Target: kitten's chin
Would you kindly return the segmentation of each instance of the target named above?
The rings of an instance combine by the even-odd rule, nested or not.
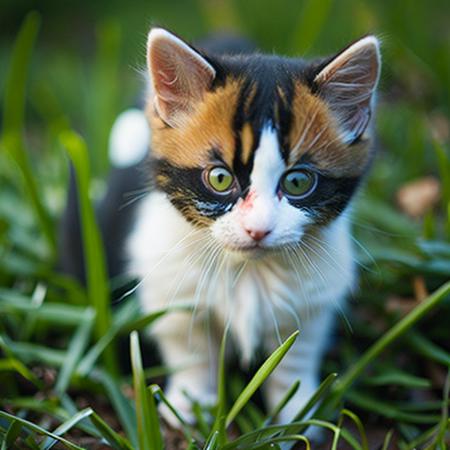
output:
[[[224,244],[223,246],[225,250],[230,254],[239,258],[244,259],[260,259],[272,253],[277,250],[274,248],[268,247],[258,244],[242,246],[232,246]]]

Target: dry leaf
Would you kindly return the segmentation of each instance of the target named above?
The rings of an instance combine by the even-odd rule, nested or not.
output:
[[[432,176],[428,176],[403,185],[398,191],[396,197],[399,206],[404,213],[413,218],[418,218],[423,217],[424,214],[435,206],[439,200],[440,196],[440,184],[438,180]]]

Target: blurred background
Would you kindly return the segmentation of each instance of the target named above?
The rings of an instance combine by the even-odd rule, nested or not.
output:
[[[141,102],[144,86],[146,36],[151,25],[164,26],[190,41],[220,30],[251,37],[265,52],[308,57],[333,53],[365,34],[374,33],[382,39],[383,68],[376,119],[378,155],[364,190],[359,194],[353,213],[356,247],[361,268],[360,289],[354,294],[351,320],[353,331],[340,320],[337,344],[331,349],[324,366],[324,375],[353,365],[362,351],[419,304],[432,291],[450,279],[450,2],[446,0],[275,0],[182,0],[119,1],[115,0],[0,0],[0,111],[0,299],[0,331],[6,335],[0,343],[5,355],[29,366],[33,362],[60,370],[78,320],[70,305],[93,305],[104,321],[96,325],[97,338],[109,327],[109,301],[105,293],[105,304],[96,303],[96,286],[89,286],[87,295],[75,282],[55,272],[57,228],[66,201],[68,178],[67,147],[80,149],[86,143],[91,166],[91,178],[87,189],[94,201],[102,196],[109,167],[107,155],[109,131],[118,113]],[[402,345],[385,352],[356,388],[345,394],[350,406],[363,415],[365,423],[381,424],[384,432],[395,423],[403,439],[409,440],[439,420],[442,392],[450,362],[448,324],[450,305],[448,298],[402,341]],[[0,373],[9,394],[0,392],[0,406],[14,407],[13,396],[29,392],[14,378]],[[27,312],[30,305],[41,304],[45,301],[60,304],[47,318],[37,318]],[[83,142],[61,137],[66,130],[76,130]],[[105,363],[111,370],[115,365],[112,354]],[[77,387],[90,390],[93,380]],[[67,323],[61,323],[60,317],[67,316]],[[67,375],[63,391],[69,387]]]

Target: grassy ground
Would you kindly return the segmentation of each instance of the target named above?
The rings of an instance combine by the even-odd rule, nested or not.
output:
[[[253,402],[252,394],[292,343],[293,336],[264,365],[248,384],[240,376],[226,377],[222,366],[219,406],[211,411],[206,411],[198,405],[198,427],[183,425],[179,436],[161,426],[155,412],[155,401],[165,401],[157,383],[166,370],[164,367],[142,369],[138,336],[133,330],[141,330],[158,318],[156,316],[141,317],[132,298],[112,311],[109,305],[111,285],[107,277],[91,203],[102,194],[108,163],[106,157],[108,130],[118,112],[133,103],[140,81],[133,68],[141,66],[147,20],[142,17],[150,8],[138,2],[136,8],[125,8],[119,2],[98,2],[96,5],[69,2],[73,8],[50,8],[51,2],[42,2],[42,14],[26,14],[25,3],[12,3],[2,13],[5,24],[0,48],[0,96],[2,103],[0,140],[0,448],[161,448],[163,439],[190,443],[192,449],[278,448],[290,436],[295,441],[308,424],[300,410],[297,423],[278,428],[271,426],[273,411],[264,414]],[[340,319],[335,342],[323,365],[323,384],[313,403],[321,403],[313,418],[315,424],[328,429],[324,448],[445,448],[449,445],[450,334],[450,18],[449,2],[156,2],[144,16],[193,38],[222,25],[252,35],[266,49],[292,54],[328,53],[370,30],[381,33],[384,40],[384,71],[377,117],[379,155],[365,189],[358,197],[353,213],[355,245],[360,263],[360,288],[353,294],[347,316],[351,326]],[[79,179],[86,256],[88,288],[84,288],[55,270],[57,225],[65,200],[69,159],[73,162]],[[117,338],[130,336],[133,376],[119,373]]]

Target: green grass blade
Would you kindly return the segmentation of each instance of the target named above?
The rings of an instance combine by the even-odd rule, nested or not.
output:
[[[8,428],[4,439],[2,443],[1,450],[7,450],[12,447],[13,444],[17,438],[19,436],[22,429],[22,425],[19,421],[13,420]]]
[[[381,449],[382,450],[388,450],[389,448],[393,433],[393,430],[389,430],[385,437],[384,442],[383,440],[383,445]]]
[[[421,334],[414,332],[408,334],[407,344],[418,353],[424,356],[445,366],[450,367],[450,353],[449,353],[441,347],[438,346]]]
[[[450,397],[450,371],[449,369],[446,379],[443,391],[443,398],[441,410],[441,418],[439,422],[439,428],[436,434],[436,443],[437,447],[442,449],[446,448],[446,435],[450,428],[449,414],[449,410],[447,402]]]
[[[90,418],[93,424],[99,432],[104,439],[116,450],[133,450],[133,446],[124,438],[114,431],[97,413],[93,412]]]
[[[357,415],[347,409],[343,409],[341,412],[341,417],[347,416],[349,418],[353,421],[357,428],[361,438],[361,444],[362,450],[369,450],[369,447],[366,433],[363,425],[361,421]]]
[[[90,376],[96,381],[100,381],[104,388],[118,416],[120,422],[134,448],[138,446],[137,424],[136,417],[136,413],[129,400],[124,395],[116,378],[113,378],[110,374],[105,371],[99,370],[95,370]]]
[[[220,449],[219,438],[219,431],[214,431],[210,436],[207,441],[204,447],[204,450],[218,450]]]
[[[337,373],[330,373],[325,379],[319,386],[313,395],[307,403],[298,413],[295,417],[293,421],[299,421],[303,419],[318,403],[326,394],[335,382],[337,377]]]
[[[66,353],[62,350],[54,349],[37,344],[26,342],[14,342],[6,338],[6,336],[2,336],[3,340],[5,341],[7,346],[15,356],[18,359],[22,362],[27,363],[39,361],[41,363],[56,367],[62,366],[66,357]]]
[[[290,443],[303,442],[307,450],[311,450],[310,442],[305,436],[296,434],[290,434],[285,436],[275,437],[270,439],[264,442],[256,442],[252,445],[245,447],[248,450],[274,449],[280,448],[276,443]]]
[[[134,320],[129,323],[124,324],[120,329],[120,334],[128,334],[135,330],[140,330],[147,327],[154,322],[154,321],[168,313],[175,311],[188,311],[193,309],[193,305],[175,305],[168,308],[164,308],[160,310],[144,315]]]
[[[28,68],[30,62],[33,49],[40,25],[40,18],[39,14],[35,12],[31,12],[26,17],[19,32],[14,46],[11,65],[7,78],[4,98],[3,111],[3,130],[4,138],[8,139],[12,135],[19,135],[23,132],[23,128],[25,113],[25,108],[26,84]]]
[[[26,17],[20,30],[14,46],[11,65],[7,78],[2,117],[3,121],[3,134],[0,147],[6,148],[14,159],[23,177],[27,195],[33,207],[42,231],[50,246],[52,256],[56,256],[56,236],[53,224],[46,209],[41,200],[42,196],[39,192],[38,187],[23,141],[27,74],[32,52],[40,24],[40,15],[35,12],[30,12]]]
[[[53,323],[62,327],[78,325],[82,319],[86,308],[72,305],[55,303],[44,303],[40,305],[33,304],[29,298],[10,289],[0,288],[0,313],[8,314],[11,313],[32,313],[36,320],[47,323]]]
[[[7,413],[3,411],[0,411],[0,417],[11,421],[15,420],[31,431],[41,435],[50,437],[56,440],[71,450],[84,450],[83,448],[65,439],[60,436],[58,436],[53,433],[48,431],[43,428],[38,426],[31,422],[16,416]]]
[[[91,408],[87,408],[80,411],[68,420],[63,423],[54,430],[53,435],[60,436],[68,431],[76,425],[81,421],[90,416],[93,412]],[[48,450],[52,448],[58,441],[52,438],[48,438],[38,447],[42,450]]]
[[[10,341],[4,336],[0,335],[0,347],[8,358],[2,361],[2,370],[13,370],[32,383],[36,386],[42,388],[42,384],[38,378],[18,359],[15,357],[10,345],[9,346]]]
[[[133,331],[130,336],[130,347],[134,384],[139,446],[139,450],[163,450],[163,444],[155,401],[153,396],[147,390],[142,365],[141,354],[139,344],[139,337],[137,332]]]
[[[91,334],[91,330],[93,326],[95,317],[95,311],[91,308],[87,308],[82,321],[71,341],[68,347],[65,360],[56,383],[55,389],[58,394],[62,394],[67,390],[72,376],[81,357],[88,343]]]
[[[135,307],[136,303],[129,303],[115,313],[115,318],[118,320],[113,320],[113,323],[111,327],[94,345],[81,360],[77,369],[77,373],[81,376],[85,376],[90,373],[99,357],[108,346],[117,336],[122,329],[125,323],[131,321],[138,312],[138,309]]]
[[[297,330],[279,347],[274,351],[258,370],[241,394],[235,402],[227,416],[226,421],[226,427],[228,427],[237,415],[256,391],[273,371],[277,366],[295,341],[299,333]]]
[[[178,412],[175,408],[168,400],[159,386],[154,384],[149,387],[150,393],[160,401],[161,401],[170,409],[173,414],[178,420],[183,428],[184,436],[186,441],[190,442],[195,431],[183,418]]]
[[[78,135],[71,131],[65,131],[60,134],[60,141],[67,151],[73,164],[77,179],[77,189],[79,201],[84,256],[86,267],[87,290],[90,303],[96,311],[96,335],[98,339],[108,332],[112,324],[109,290],[104,251],[92,204],[89,197],[90,177],[90,168],[87,149],[84,140]],[[117,361],[111,344],[104,352],[104,361],[110,372],[117,373]]]
[[[210,434],[208,437],[207,442],[211,441],[218,432],[217,438],[220,445],[223,445],[226,441],[226,424],[225,426],[226,415],[226,355],[225,357],[229,329],[226,327],[223,334],[221,344],[219,355],[218,380],[217,383],[217,402],[216,417]]]
[[[443,222],[446,229],[446,235],[449,240],[450,238],[450,159],[446,150],[442,144],[434,140],[434,146],[436,154],[438,159],[438,163],[442,186],[442,204],[444,212],[447,214],[447,220]]]
[[[425,389],[431,387],[431,381],[425,378],[415,376],[399,370],[390,368],[386,368],[386,371],[383,373],[365,378],[364,381],[365,384],[373,386],[382,386],[395,385],[404,387],[408,388],[419,389]]]
[[[375,412],[381,416],[401,422],[416,424],[433,424],[438,420],[438,416],[435,414],[405,412],[395,407],[393,404],[389,403],[388,398],[381,400],[377,398],[373,398],[366,394],[352,390],[347,393],[348,401],[355,405],[359,408],[371,412]]]
[[[284,396],[280,401],[275,407],[272,412],[268,415],[264,422],[264,425],[268,425],[273,422],[273,421],[289,401],[295,394],[298,390],[300,386],[301,382],[300,380],[297,380],[289,389]]]
[[[317,414],[319,416],[325,412],[327,408],[333,408],[340,400],[354,382],[372,361],[376,359],[382,351],[396,340],[443,300],[450,294],[450,281],[442,286],[421,303],[389,330],[365,352],[345,374],[337,380],[335,387],[332,393],[321,406]]]

